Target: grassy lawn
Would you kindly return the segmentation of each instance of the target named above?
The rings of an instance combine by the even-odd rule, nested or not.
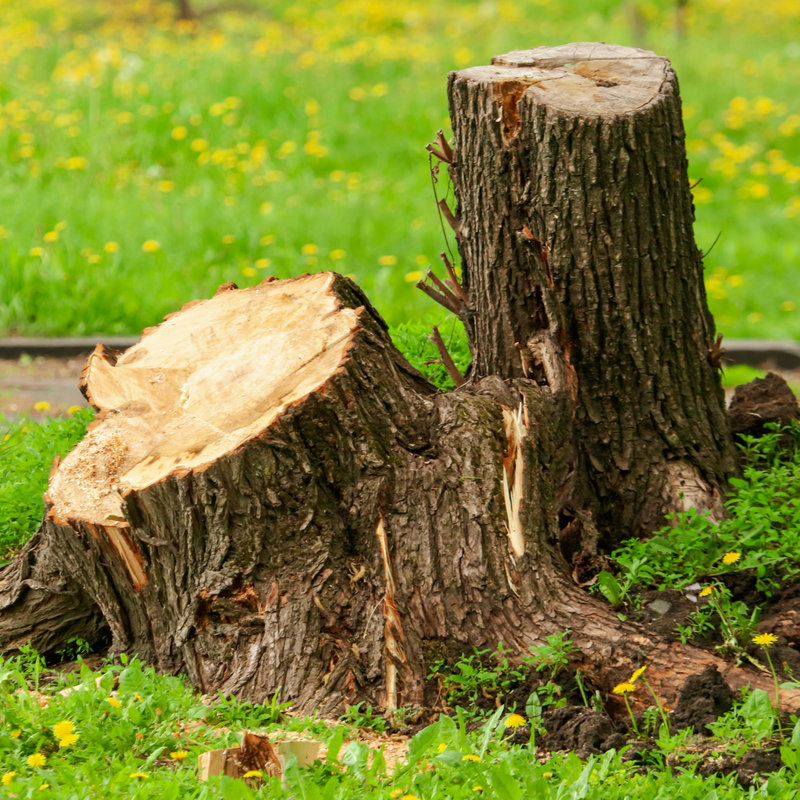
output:
[[[327,268],[354,275],[393,327],[409,319],[439,320],[439,311],[412,283],[444,247],[423,147],[441,126],[447,131],[446,74],[453,69],[488,62],[492,55],[518,48],[590,39],[632,44],[631,4],[610,0],[500,0],[381,3],[370,0],[262,2],[253,13],[214,15],[197,23],[174,23],[174,5],[168,3],[37,0],[24,4],[5,1],[0,26],[0,333],[61,335],[136,333],[192,298],[209,295],[225,280],[248,286],[271,274],[284,277]],[[691,179],[696,182],[697,241],[706,252],[707,289],[720,328],[728,337],[800,338],[796,271],[800,256],[800,110],[794,89],[800,79],[800,13],[792,0],[689,0],[686,37],[677,37],[672,1],[641,2],[648,46],[671,58],[682,83]]]

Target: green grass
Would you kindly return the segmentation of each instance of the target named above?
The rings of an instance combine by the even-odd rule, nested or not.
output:
[[[92,411],[84,409],[69,417],[50,419],[40,423],[32,420],[14,421],[0,418],[0,557],[23,544],[37,528],[44,514],[43,494],[46,488],[53,458],[66,455],[82,438],[87,425],[94,415]]]
[[[800,725],[788,733],[782,750],[785,766],[748,792],[737,786],[733,775],[703,778],[695,773],[697,758],[691,747],[691,732],[671,736],[662,728],[646,763],[647,769],[614,751],[584,761],[573,754],[555,754],[538,759],[535,737],[511,744],[512,724],[527,724],[530,720],[510,717],[502,707],[476,727],[468,725],[463,708],[418,732],[410,741],[407,760],[388,770],[381,754],[371,752],[352,726],[289,716],[277,700],[262,706],[226,700],[204,701],[176,677],[160,676],[134,659],[92,670],[86,666],[67,674],[48,673],[35,653],[27,649],[20,657],[0,659],[0,796],[23,798],[129,798],[246,800],[254,797],[324,799],[362,797],[370,800],[448,798],[576,800],[595,797],[622,800],[681,797],[691,800],[795,797],[800,785],[796,768],[800,742]],[[283,786],[279,777],[242,781],[219,776],[201,784],[197,780],[197,756],[206,751],[235,745],[241,729],[257,729],[268,735],[298,732],[327,746],[327,756],[307,769],[288,765]],[[764,693],[742,697],[731,712],[714,723],[716,751],[738,753],[771,742],[776,730],[775,716]],[[665,767],[667,754],[678,768]]]
[[[376,0],[261,2],[263,13],[209,16],[197,27],[174,24],[170,3],[37,0],[26,4],[5,3],[0,23],[0,332],[60,335],[137,333],[192,298],[210,295],[225,280],[249,286],[269,274],[285,277],[326,268],[354,275],[392,326],[416,319],[436,320],[441,311],[413,287],[414,278],[446,248],[433,200],[424,146],[447,121],[446,72],[488,60],[510,49],[579,40],[633,42],[627,2],[561,0],[380,3]],[[709,300],[723,334],[800,339],[800,317],[795,308],[800,172],[800,120],[794,88],[800,78],[800,16],[791,0],[766,0],[755,7],[745,0],[691,0],[687,38],[676,37],[672,2],[642,4],[648,23],[648,45],[671,58],[678,73],[685,107],[691,178],[704,180],[696,189],[698,244],[710,252],[706,260]]]

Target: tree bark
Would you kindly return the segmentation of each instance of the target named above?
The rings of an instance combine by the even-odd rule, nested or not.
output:
[[[716,331],[705,298],[702,259],[692,236],[693,215],[677,79],[667,60],[647,51],[591,43],[513,52],[493,59],[493,65],[450,73],[449,94],[455,141],[451,173],[457,203],[457,239],[470,306],[465,318],[477,375],[519,376],[559,389],[566,381],[575,395],[573,431],[578,452],[576,494],[565,502],[565,519],[573,519],[578,508],[590,509],[607,546],[662,526],[666,513],[691,507],[721,513],[720,495],[736,466],[718,370],[707,356]]]
[[[465,287],[452,287],[462,306],[474,356],[471,381],[452,393],[440,394],[395,350],[382,319],[354,283],[330,272],[238,290],[231,285],[168,318],[120,357],[99,346],[83,371],[83,391],[100,412],[82,443],[53,469],[43,527],[19,559],[1,575],[0,652],[16,649],[28,619],[36,646],[53,650],[83,620],[89,631],[107,624],[114,652],[134,652],[164,670],[185,673],[200,688],[260,701],[279,690],[302,711],[334,712],[361,700],[389,708],[431,702],[425,679],[431,662],[499,643],[523,651],[568,628],[590,682],[607,691],[641,664],[669,704],[687,676],[714,662],[736,683],[772,688],[770,677],[735,669],[694,648],[658,641],[577,586],[573,566],[599,542],[640,533],[686,499],[711,507],[733,466],[719,383],[701,341],[713,332],[702,289],[700,258],[691,240],[691,216],[674,75],[655,55],[577,47],[501,57],[496,66],[455,73],[449,81],[456,139],[451,170],[459,204],[455,218]],[[545,104],[542,87],[551,81],[560,88]],[[796,703],[799,695],[787,691],[781,702]]]

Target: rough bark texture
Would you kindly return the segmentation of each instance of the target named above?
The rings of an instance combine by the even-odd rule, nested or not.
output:
[[[707,358],[715,330],[706,304],[701,256],[692,237],[693,214],[677,80],[667,60],[647,51],[591,43],[508,53],[493,59],[493,65],[450,73],[449,93],[455,141],[451,173],[457,202],[457,237],[470,309],[465,318],[477,375],[528,377],[546,386],[566,373],[576,388],[574,431],[579,453],[578,471],[584,478],[571,505],[591,508],[607,543],[650,531],[662,523],[664,513],[688,507],[719,509],[719,495],[735,466],[718,371]],[[565,365],[554,376],[547,362]]]
[[[651,681],[671,703],[687,675],[716,663],[731,681],[771,689],[771,678],[736,669],[690,647],[659,642],[578,587],[569,561],[594,550],[597,539],[637,533],[678,503],[679,481],[694,481],[691,498],[711,506],[733,463],[718,382],[703,350],[713,330],[704,304],[699,257],[691,241],[691,217],[674,77],[662,59],[650,83],[636,71],[657,57],[623,52],[597,63],[577,45],[568,69],[561,50],[513,56],[512,63],[537,61],[554,88],[581,76],[562,102],[540,103],[539,68],[497,66],[455,73],[450,83],[456,140],[452,171],[459,201],[457,221],[468,298],[465,316],[475,359],[471,382],[454,393],[438,394],[393,347],[384,322],[353,283],[328,273],[241,290],[231,287],[172,316],[119,358],[99,348],[85,369],[84,389],[100,412],[83,442],[53,470],[42,529],[0,583],[0,652],[18,648],[27,624],[36,647],[53,650],[79,627],[111,629],[112,652],[133,651],[165,670],[186,673],[199,688],[261,700],[279,689],[301,709],[333,712],[360,700],[388,707],[425,703],[427,670],[433,661],[502,642],[521,651],[569,628],[590,681],[606,691],[646,660]],[[605,92],[628,81],[651,99],[623,109],[574,100],[588,89]],[[553,60],[572,76],[551,76]],[[783,704],[797,704],[797,693],[785,693]]]

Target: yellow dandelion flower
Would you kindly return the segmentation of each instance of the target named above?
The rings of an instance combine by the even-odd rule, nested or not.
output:
[[[396,265],[398,260],[396,256],[392,255],[383,255],[378,258],[379,265],[384,266],[391,266]]]
[[[645,665],[634,671],[634,672],[629,680],[629,683],[633,684],[643,675],[647,668],[647,666]]]
[[[186,126],[177,126],[172,130],[171,135],[174,140],[182,140],[186,138],[188,132]]]
[[[472,790],[475,792],[481,792],[484,790],[482,786],[480,785],[476,785],[472,787]]]
[[[15,739],[20,737],[22,732],[21,729],[15,729],[11,731],[10,736]]]
[[[256,271],[252,266],[247,266],[242,269],[242,274],[247,277],[252,277],[256,275]]]
[[[420,281],[424,276],[424,272],[417,270],[406,273],[404,277],[405,281],[410,283]]]
[[[45,401],[40,401],[34,404],[34,409],[38,411],[43,412],[49,410],[51,406],[49,402]]]
[[[236,238],[235,235],[231,234],[227,234],[222,237],[222,242],[227,245],[227,244],[231,244],[235,242]]]
[[[778,638],[775,634],[769,633],[762,633],[753,637],[752,641],[753,643],[762,647],[767,648],[773,645],[777,642]]]
[[[722,558],[722,562],[726,565],[730,565],[735,563],[741,559],[741,553],[735,551],[731,551],[725,553]]]
[[[5,786],[9,786],[16,774],[16,771],[5,772],[0,780],[0,783]]]
[[[349,90],[349,96],[352,100],[359,101],[363,100],[367,95],[366,91],[360,87],[354,87]]]
[[[92,254],[87,258],[87,262],[90,264],[95,264],[100,263],[101,259],[101,256],[96,254]]]
[[[790,312],[795,310],[796,306],[795,301],[785,301],[780,304],[780,309],[785,312]]]
[[[447,745],[443,742],[442,742],[438,745],[437,749],[439,753],[443,753],[446,749]]]
[[[80,738],[79,734],[75,733],[69,733],[60,738],[59,743],[59,748],[66,748],[71,746]]]
[[[712,594],[714,587],[713,585],[709,585],[702,589],[699,593],[698,597],[706,597]]]
[[[542,772],[542,777],[547,779],[552,778],[554,773],[552,772],[544,772],[543,774]]]
[[[46,783],[44,783],[39,786],[39,791],[42,791],[47,789],[50,788],[50,784]]]
[[[42,247],[34,247],[29,250],[29,255],[36,257],[40,257],[43,255],[44,251]]]
[[[116,697],[110,696],[107,699],[107,701],[112,707],[117,708],[121,708],[122,704]]]
[[[614,687],[612,691],[616,694],[623,695],[629,693],[634,692],[636,688],[634,684],[630,682],[622,682]]]
[[[59,238],[59,232],[55,231],[49,231],[44,234],[43,239],[45,242],[50,243],[56,242]]]
[[[107,241],[104,246],[104,251],[111,254],[118,252],[120,249],[120,245],[115,241]]]
[[[40,752],[29,755],[27,759],[27,764],[32,767],[37,768],[44,766],[47,760],[45,755]]]
[[[178,761],[183,760],[189,755],[189,751],[180,750],[170,752],[170,757],[174,760]]]
[[[267,246],[271,244],[275,241],[276,237],[274,234],[269,234],[261,237],[258,243],[262,246]]]
[[[419,800],[419,798],[415,795],[410,794],[406,794],[401,797],[400,800]]]
[[[259,209],[260,213],[265,215],[271,213],[274,207],[272,202],[265,202],[260,205]],[[274,240],[274,235],[273,238]]]
[[[157,183],[156,187],[160,192],[164,193],[168,193],[173,191],[175,187],[174,181],[170,180],[162,180]]]
[[[250,770],[243,774],[243,778],[261,778],[263,774],[261,770]]]
[[[130,774],[131,779],[132,778],[143,779],[147,779],[149,776],[149,774],[142,772],[134,772]]]
[[[305,255],[313,255],[317,253],[319,249],[317,245],[312,243],[306,243],[301,248],[301,253]]]
[[[395,789],[390,792],[390,798],[392,798],[392,800],[396,800],[396,798],[399,798],[403,791],[399,789]]]
[[[254,263],[255,267],[259,269],[266,269],[270,267],[272,263],[271,259],[267,258],[259,258]]]
[[[61,739],[74,731],[74,725],[70,720],[65,720],[54,725],[52,729],[54,735],[57,739]]]
[[[336,249],[331,251],[329,255],[332,260],[339,260],[343,259],[346,255],[346,251],[342,249]]]
[[[510,715],[503,721],[503,725],[507,728],[518,728],[524,726],[526,722],[525,718],[519,714],[514,713]]]
[[[462,761],[480,762],[480,758],[478,755],[472,754],[467,754],[462,757]]]
[[[156,252],[160,249],[160,245],[158,241],[150,239],[152,240],[146,240],[142,245],[142,250],[147,253],[152,253]]]
[[[207,140],[200,138],[192,140],[190,144],[190,148],[195,152],[199,153],[204,151],[208,148],[209,144]]]

